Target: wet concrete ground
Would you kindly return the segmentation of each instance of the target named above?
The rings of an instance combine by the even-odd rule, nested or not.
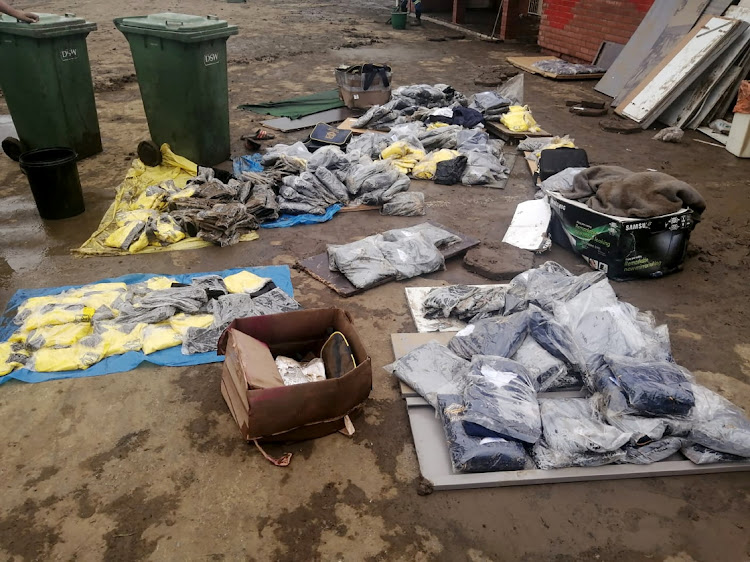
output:
[[[30,385],[12,382],[0,387],[0,439],[6,444],[1,457],[0,549],[4,558],[15,560],[572,560],[747,560],[750,555],[750,476],[743,474],[661,478],[417,494],[418,467],[404,407],[393,379],[380,368],[391,361],[390,333],[414,331],[403,292],[406,283],[391,283],[345,301],[304,274],[292,271],[297,299],[305,306],[341,306],[350,311],[374,362],[374,390],[352,440],[337,434],[314,441],[268,448],[272,453],[295,452],[290,468],[274,468],[243,442],[219,392],[220,365],[184,368],[142,367],[124,374]],[[482,89],[472,84],[521,48],[472,40],[434,42],[426,40],[455,33],[433,25],[397,32],[384,25],[389,10],[359,3],[252,0],[248,5],[193,0],[119,3],[51,0],[43,3],[16,3],[31,10],[61,13],[72,10],[100,24],[89,40],[105,152],[79,164],[88,211],[73,219],[45,223],[39,219],[26,183],[15,164],[0,155],[0,302],[4,304],[17,289],[84,283],[132,272],[176,273],[270,264],[289,264],[324,250],[324,245],[422,221],[367,213],[345,214],[321,226],[261,232],[261,240],[232,247],[117,258],[73,258],[69,252],[93,232],[148,130],[125,39],[111,26],[112,17],[170,10],[200,14],[213,12],[240,26],[240,35],[229,40],[230,99],[233,107],[240,103],[283,98],[333,87],[333,68],[343,62],[386,61],[392,64],[397,83],[443,82],[469,94]],[[623,137],[600,131],[596,120],[568,114],[565,99],[596,96],[592,82],[558,83],[527,76],[527,100],[544,129],[573,137],[594,163],[663,170],[700,188],[709,207],[693,235],[684,271],[665,279],[614,284],[618,295],[670,325],[675,357],[707,385],[750,410],[750,319],[747,312],[749,235],[748,164],[720,149],[694,142],[690,133],[681,145],[652,142],[650,132]],[[516,204],[532,195],[528,173],[520,159],[505,190],[414,184],[426,194],[429,218],[489,242],[502,238]],[[454,260],[445,271],[408,282],[415,285],[483,281]],[[261,116],[231,110],[233,151],[240,154],[239,136],[254,129]],[[579,259],[555,247],[535,262],[553,258],[577,273],[588,269]]]

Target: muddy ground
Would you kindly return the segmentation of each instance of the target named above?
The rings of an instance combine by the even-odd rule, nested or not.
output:
[[[186,368],[141,367],[130,373],[29,385],[13,382],[0,387],[0,476],[3,500],[0,509],[1,557],[16,560],[607,560],[747,560],[750,555],[750,477],[743,473],[533,486],[417,495],[418,467],[404,406],[393,379],[380,368],[391,361],[390,333],[413,331],[401,283],[391,283],[345,301],[304,274],[292,272],[297,299],[306,307],[336,305],[350,310],[374,362],[374,389],[353,439],[338,435],[269,450],[296,453],[290,468],[273,468],[242,440],[219,392],[220,364]],[[84,215],[64,221],[41,222],[19,167],[0,155],[0,304],[18,289],[84,283],[132,272],[176,273],[270,264],[289,264],[324,250],[325,245],[420,221],[368,213],[346,214],[320,226],[261,232],[261,240],[232,247],[119,258],[73,258],[68,251],[83,242],[96,227],[133,158],[135,146],[149,136],[127,44],[111,23],[113,17],[171,10],[199,14],[215,13],[240,26],[240,35],[229,40],[230,105],[313,92],[333,86],[332,68],[344,62],[389,61],[398,83],[449,83],[468,94],[481,90],[473,81],[492,73],[521,48],[472,40],[427,41],[456,33],[433,25],[397,32],[384,25],[391,3],[253,0],[248,5],[206,1],[63,2],[56,0],[42,3],[15,2],[25,8],[51,13],[75,12],[100,25],[88,38],[105,152],[78,164],[88,207]],[[747,314],[750,204],[747,195],[749,165],[723,150],[694,142],[690,133],[682,144],[670,145],[651,140],[651,132],[622,137],[599,130],[596,119],[572,116],[563,105],[566,99],[595,96],[592,82],[560,83],[527,76],[527,99],[540,123],[549,131],[570,134],[595,163],[663,170],[700,188],[709,207],[694,233],[684,271],[664,279],[614,284],[618,295],[670,325],[675,356],[703,382],[750,411],[750,318]],[[528,172],[520,159],[505,190],[421,185],[430,206],[427,217],[489,242],[502,238],[516,204],[532,195]],[[483,281],[454,259],[446,271],[409,282],[417,285]],[[241,153],[239,135],[251,131],[261,116],[230,110],[234,154]],[[555,248],[535,262],[554,259],[578,273],[588,269],[577,257]]]

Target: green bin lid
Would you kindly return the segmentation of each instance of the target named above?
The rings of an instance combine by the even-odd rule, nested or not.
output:
[[[87,21],[83,18],[79,17],[72,13],[68,13],[61,15],[34,12],[39,16],[39,21],[31,24],[19,21],[15,18],[5,14],[0,14],[0,32],[19,35],[40,36],[52,34],[63,34],[68,31],[72,32],[89,31],[96,29],[96,24]]]
[[[121,25],[129,27],[175,32],[190,32],[190,33],[222,29],[228,26],[227,21],[218,19],[218,17],[213,15],[203,16],[167,12],[162,13],[136,17],[117,18]]]

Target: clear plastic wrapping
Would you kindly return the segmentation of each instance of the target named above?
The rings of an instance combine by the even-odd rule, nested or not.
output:
[[[750,457],[750,421],[744,414],[742,410],[723,397],[703,386],[694,384],[693,389],[695,404],[692,415],[693,422],[689,437],[691,441],[695,443],[718,452],[731,454],[743,457]]]
[[[508,358],[513,356],[525,339],[528,332],[528,316],[525,312],[505,317],[491,318],[480,320],[463,328],[450,341],[448,346],[454,353],[468,360],[477,355],[498,356]]]
[[[461,241],[461,238],[445,230],[428,223],[423,223],[407,228],[390,230],[383,233],[383,238],[387,241],[396,241],[422,234],[426,236],[433,244],[439,248],[450,246]]]
[[[536,373],[536,387],[539,392],[545,392],[560,388],[564,388],[570,384],[568,377],[566,377],[568,371],[564,363],[551,355],[540,346],[531,336],[527,336],[512,358],[516,361],[522,364],[532,373]]]
[[[380,241],[376,243],[377,248],[381,251],[384,258],[396,271],[396,279],[406,279],[432,272],[445,268],[445,258],[433,243],[420,233],[416,236],[394,242]]]
[[[532,457],[537,467],[544,470],[571,467],[594,467],[625,462],[626,457],[626,451],[621,449],[614,451],[601,453],[589,452],[572,453],[572,452],[555,449],[546,444],[544,439],[540,439],[533,447],[532,452]]]
[[[250,294],[239,293],[221,296],[209,303],[208,310],[214,315],[214,325],[221,327],[225,327],[234,320],[238,318],[244,318],[260,315]]]
[[[335,264],[337,269],[357,288],[364,289],[371,287],[389,278],[396,276],[397,271],[384,256],[373,237],[368,238],[346,245],[328,247],[329,257]]]
[[[414,349],[391,364],[384,366],[385,370],[391,373],[410,387],[434,407],[437,408],[437,394],[462,394],[469,368],[469,362],[457,356],[444,346],[433,340]]]
[[[682,454],[692,462],[699,465],[706,464],[712,464],[722,462],[731,462],[746,461],[749,459],[740,456],[713,450],[698,444],[685,445],[681,450]]]
[[[253,303],[259,315],[265,315],[282,313],[302,309],[301,305],[284,291],[277,287],[268,292],[254,298]]]
[[[325,367],[321,358],[316,358],[306,363],[300,363],[288,357],[282,356],[277,356],[275,362],[285,386],[321,381],[326,379]]]
[[[524,469],[528,459],[523,445],[518,441],[499,438],[483,438],[468,436],[463,427],[463,397],[456,394],[438,394],[437,399],[437,412],[444,428],[453,470],[458,473],[473,473],[518,470]]]
[[[469,435],[499,437],[533,443],[537,441],[541,434],[541,421],[535,387],[531,376],[524,366],[512,360],[500,357],[477,355],[472,358],[464,393],[464,428]]]
[[[451,285],[446,287],[440,287],[433,289],[428,293],[423,302],[423,306],[426,318],[449,317],[456,306],[459,302],[477,292],[478,288],[465,285]]]
[[[683,438],[671,436],[655,441],[642,446],[628,445],[625,448],[626,456],[624,462],[630,464],[646,465],[661,461],[668,458],[679,451],[683,445],[685,440]]]
[[[426,214],[426,210],[424,193],[420,192],[402,192],[394,195],[390,201],[384,203],[380,214],[391,216],[422,216]]]

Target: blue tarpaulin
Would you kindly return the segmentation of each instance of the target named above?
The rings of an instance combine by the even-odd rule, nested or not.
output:
[[[277,220],[270,222],[262,223],[260,228],[284,228],[299,225],[316,224],[326,222],[332,219],[333,217],[342,207],[339,203],[327,207],[325,215],[302,214],[298,215],[281,215]]]
[[[237,157],[233,159],[233,174],[235,178],[240,179],[242,172],[263,172],[263,167],[261,163],[261,154],[254,154],[252,155],[245,155]]]
[[[223,360],[215,351],[190,355],[182,355],[181,346],[176,346],[147,355],[141,352],[131,352],[106,358],[84,370],[44,373],[37,372],[26,369],[18,369],[0,378],[0,384],[13,379],[31,383],[70,378],[87,377],[118,373],[133,370],[144,361],[161,366],[188,366],[219,362]],[[217,275],[224,277],[243,271],[248,271],[259,276],[269,278],[280,288],[293,298],[294,294],[289,267],[285,266],[269,266],[265,267],[236,268],[220,271],[191,273],[175,275],[167,274],[130,274],[115,278],[101,280],[96,283],[119,282],[130,284],[139,283],[153,277],[166,276],[179,283],[190,283],[193,277],[209,275]],[[7,341],[18,327],[12,321],[18,307],[29,298],[59,294],[66,290],[83,286],[77,285],[42,289],[19,290],[11,298],[0,320],[0,342]]]

